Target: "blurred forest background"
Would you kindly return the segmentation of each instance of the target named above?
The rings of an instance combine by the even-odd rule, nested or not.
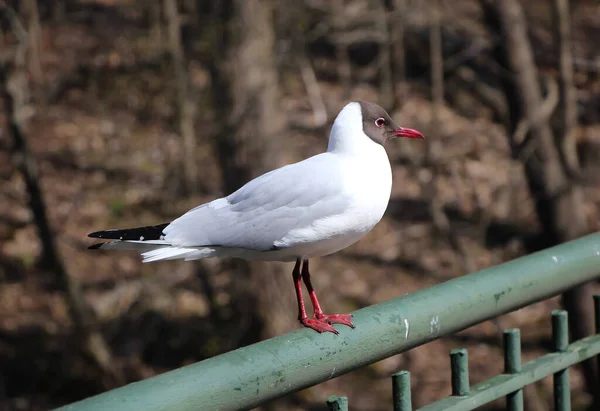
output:
[[[226,194],[260,173],[323,151],[334,115],[349,101],[363,98],[383,105],[400,124],[422,131],[427,141],[396,141],[388,146],[394,174],[393,195],[384,220],[363,240],[340,253],[312,261],[314,281],[326,309],[346,313],[600,229],[600,5],[597,0],[143,0],[0,0],[0,83],[2,127],[0,131],[0,408],[4,410],[40,410],[64,404],[298,328],[290,264],[208,260],[190,263],[173,261],[142,265],[137,253],[107,253],[86,251],[92,230],[164,223],[196,205]],[[354,410],[388,410],[391,406],[390,374],[402,368],[412,372],[415,407],[450,394],[448,353],[451,348],[468,347],[472,384],[502,371],[501,329],[521,326],[525,361],[550,350],[550,309],[569,307],[573,338],[591,332],[591,293],[600,289],[593,284],[487,322],[264,406],[263,410],[321,410],[328,395],[349,395]],[[595,369],[589,364],[571,370],[574,410],[590,408]],[[552,381],[548,378],[524,390],[527,410],[550,410]],[[501,409],[502,400],[484,409]]]

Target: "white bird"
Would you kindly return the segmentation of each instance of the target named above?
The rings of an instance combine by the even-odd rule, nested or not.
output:
[[[108,230],[91,233],[89,237],[108,239],[113,241],[92,245],[92,249],[134,249],[142,252],[143,262],[178,259],[193,260],[210,257],[231,257],[249,260],[284,261],[295,261],[293,276],[299,308],[299,319],[302,324],[319,332],[337,332],[331,324],[343,324],[354,328],[350,314],[324,315],[310,281],[308,262],[310,258],[328,255],[347,247],[356,242],[373,228],[381,219],[389,202],[392,184],[392,172],[384,144],[395,137],[424,138],[418,131],[398,126],[384,109],[370,102],[356,101],[346,105],[335,119],[330,135],[327,151],[297,163],[288,165],[259,176],[228,196],[199,206],[187,212],[170,223],[137,228]],[[306,285],[314,310],[312,319],[307,316],[302,295],[302,279]]]

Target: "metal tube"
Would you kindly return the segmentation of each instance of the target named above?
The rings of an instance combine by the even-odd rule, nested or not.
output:
[[[595,332],[596,334],[600,334],[600,294],[598,295],[594,295],[593,297],[594,301],[595,321]]]
[[[505,373],[508,374],[518,374],[521,370],[521,352],[520,333],[519,329],[510,329],[503,332],[504,349]],[[507,407],[508,411],[523,411],[523,390],[520,389],[507,395],[506,398]]]
[[[596,383],[598,385],[598,389],[595,390],[594,395],[594,405],[595,409],[600,409],[600,354],[596,358],[596,371],[597,369],[596,378],[597,378]],[[593,295],[594,302],[595,322],[595,333],[600,336],[600,295]]]
[[[464,396],[468,394],[470,385],[469,381],[468,362],[468,353],[466,349],[456,349],[451,351],[450,355],[451,365],[451,374],[452,396]]]
[[[567,368],[554,373],[554,402],[556,411],[571,411],[570,394],[569,369]],[[554,310],[552,313],[552,333],[554,346],[554,350],[561,353],[566,351],[569,345],[568,338],[568,315],[566,311]]]
[[[471,274],[467,275],[385,302],[353,312],[356,329],[338,326],[339,335],[319,334],[307,329],[302,329],[245,347],[74,403],[64,408],[71,410],[96,410],[117,409],[121,411],[168,409],[172,411],[203,409],[218,410],[233,410],[251,408],[276,398],[319,383],[433,340],[441,336],[451,334],[499,315],[561,293],[565,290],[600,277],[600,232]]]
[[[348,398],[344,396],[340,397],[336,396],[331,396],[327,401],[327,406],[329,411],[348,411]]]
[[[412,411],[411,389],[410,376],[410,371],[401,371],[396,373],[392,376],[393,398],[393,411]]]

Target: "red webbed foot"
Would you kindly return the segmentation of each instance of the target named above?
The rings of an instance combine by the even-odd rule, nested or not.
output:
[[[327,332],[331,332],[335,334],[339,334],[337,330],[324,320],[313,318],[306,318],[300,320],[303,326],[310,328],[320,333]]]

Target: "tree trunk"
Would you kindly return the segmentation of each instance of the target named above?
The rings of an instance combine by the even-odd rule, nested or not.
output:
[[[535,200],[537,214],[541,224],[543,241],[539,245],[540,249],[579,237],[587,233],[582,190],[571,181],[561,159],[561,146],[554,137],[547,114],[542,113],[543,100],[539,79],[527,33],[527,23],[522,9],[518,0],[482,0],[487,25],[505,42],[496,47],[495,56],[500,65],[511,74],[502,79],[509,110],[509,133],[514,156],[522,158],[530,191]],[[569,312],[571,332],[574,339],[580,339],[592,333],[593,317],[591,290],[589,286],[581,286],[563,294],[563,305]],[[589,360],[583,364],[587,387],[591,390],[594,386],[594,377],[593,364]],[[515,135],[518,129],[528,130],[524,143],[515,140]],[[525,156],[521,155],[525,146],[531,151]]]
[[[580,167],[576,149],[575,135],[578,123],[577,112],[577,99],[574,81],[574,74],[571,35],[571,22],[568,0],[554,0],[553,14],[554,24],[554,43],[559,55],[559,78],[560,96],[557,116],[559,121],[556,130],[556,141],[561,154],[566,173],[572,177],[577,177],[580,172]],[[573,335],[580,338],[591,331],[593,314],[589,304],[592,291],[590,286],[565,293],[563,297],[564,306],[569,310],[588,310],[589,325],[572,319]],[[600,409],[600,370],[596,369],[594,376],[595,361],[589,359],[586,363],[582,364],[588,391],[594,393],[595,409]],[[576,237],[585,234],[586,224],[582,208],[572,210],[579,213],[576,226],[570,234]],[[574,188],[571,193],[574,202],[582,207],[583,201],[583,193],[581,188]],[[582,231],[575,233],[575,228]]]
[[[273,2],[269,0],[232,0],[219,3],[216,39],[221,39],[221,43],[216,43],[210,69],[212,80],[212,92],[215,111],[215,121],[221,128],[214,140],[223,174],[223,188],[229,194],[251,179],[278,166],[278,141],[283,124],[274,56],[275,44]],[[238,311],[239,315],[252,317],[243,322],[249,325],[242,343],[249,343],[289,328],[287,323],[295,321],[293,310],[282,310],[280,306],[294,307],[291,277],[280,272],[282,264],[234,261],[230,271],[237,271],[233,298],[240,307]],[[289,292],[282,298],[282,290],[287,288]]]
[[[66,1],[68,0],[53,0],[52,15],[53,20],[55,23],[59,23],[59,24],[64,22],[66,15]]]
[[[393,26],[393,22],[389,21],[391,13],[388,13],[386,6],[385,1],[381,0],[377,0],[375,6],[378,12],[376,23],[378,29],[384,37],[384,41],[380,45],[379,58],[380,84],[379,82],[380,96],[380,105],[389,112],[394,111],[395,95],[393,79],[393,69],[391,64],[392,44],[390,29],[390,22]]]
[[[330,3],[331,13],[333,16],[332,23],[333,29],[337,36],[335,47],[338,77],[343,89],[343,98],[346,99],[350,96],[352,75],[351,63],[348,53],[348,45],[345,41],[341,40],[343,32],[345,28],[345,22],[343,18],[344,12],[344,0],[331,0]]]
[[[114,366],[110,349],[100,332],[95,329],[95,318],[78,285],[69,275],[54,241],[54,237],[47,214],[43,194],[39,182],[39,171],[36,160],[29,148],[23,121],[28,99],[27,62],[26,64],[27,34],[16,18],[16,15],[0,0],[0,10],[12,20],[13,30],[23,42],[16,47],[15,52],[1,55],[7,59],[0,62],[0,96],[2,100],[5,120],[7,124],[7,130],[13,142],[12,157],[15,167],[22,176],[29,196],[29,205],[39,236],[42,247],[41,267],[54,275],[53,282],[64,292],[70,316],[75,326],[75,337],[83,343],[82,351],[93,360],[103,374],[105,387],[110,388],[124,383],[123,377]]]
[[[554,25],[554,42],[559,58],[559,75],[560,97],[558,111],[558,124],[556,128],[557,139],[568,172],[575,176],[579,171],[579,163],[576,150],[575,138],[575,134],[577,127],[577,105],[576,90],[574,84],[574,75],[569,4],[569,0],[554,0],[553,15]]]
[[[390,39],[392,46],[392,69],[393,83],[398,89],[394,94],[394,108],[400,108],[404,103],[404,101],[408,94],[408,85],[406,77],[406,69],[405,34],[405,26],[407,9],[406,4],[406,0],[393,0],[393,8],[389,25],[390,33]]]
[[[37,0],[25,0],[23,3],[27,17],[28,43],[28,49],[27,53],[28,59],[28,67],[34,86],[34,94],[37,104],[45,103],[44,93],[42,88],[43,84],[42,72],[40,55],[41,39],[41,27]]]
[[[441,129],[441,112],[444,102],[444,78],[442,41],[441,24],[442,26],[441,18],[442,6],[441,2],[434,0],[432,3],[433,6],[431,12],[433,17],[431,22],[429,35],[431,75],[431,85],[433,109],[434,112],[432,118],[437,136]]]
[[[176,101],[178,120],[178,128],[183,141],[183,171],[185,182],[185,188],[188,193],[193,193],[197,191],[197,186],[198,176],[196,164],[196,138],[194,130],[194,106],[190,99],[188,90],[189,86],[187,67],[181,37],[181,26],[178,8],[177,4],[177,0],[164,0],[164,12],[168,28],[168,35],[169,51],[171,56],[173,67],[176,92]]]
[[[162,9],[161,4],[155,0],[147,0],[145,6],[147,10],[149,23],[149,38],[151,46],[158,52],[162,52],[165,48],[164,40],[162,16]]]

